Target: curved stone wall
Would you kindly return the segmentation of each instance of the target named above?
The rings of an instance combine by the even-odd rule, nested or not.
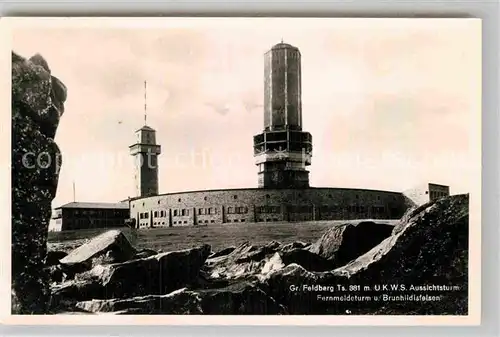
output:
[[[404,213],[407,208],[406,200],[402,193],[376,190],[331,188],[283,189],[234,189],[197,191],[166,194],[144,198],[138,198],[130,201],[130,216],[136,220],[136,227],[141,228],[156,227],[189,226],[249,222],[311,221],[326,220],[373,219],[399,219]]]

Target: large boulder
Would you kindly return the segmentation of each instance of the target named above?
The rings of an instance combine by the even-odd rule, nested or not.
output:
[[[133,258],[134,259],[138,259],[147,258],[158,254],[160,252],[151,249],[145,248],[138,251],[137,252]]]
[[[78,300],[119,298],[157,294],[166,294],[170,292],[193,284],[197,284],[200,271],[208,256],[211,249],[209,245],[203,245],[196,248],[158,254],[147,258],[132,260],[126,262],[103,265],[98,265],[89,271],[76,275],[75,279],[56,285],[53,289],[53,305],[57,305],[62,300]]]
[[[216,257],[226,256],[232,252],[237,248],[233,246],[230,247],[224,248],[216,252],[212,253],[209,257],[209,259],[218,258]]]
[[[60,263],[64,269],[73,273],[81,272],[90,269],[96,265],[106,263],[117,263],[126,261],[133,258],[137,253],[123,233],[118,230],[110,230],[95,237],[72,251],[66,256],[60,260]]]
[[[52,266],[60,264],[60,260],[67,256],[68,255],[67,253],[63,251],[53,250],[54,251],[49,250],[47,253],[46,262],[46,266]]]
[[[280,251],[284,252],[293,250],[298,249],[305,249],[310,246],[310,244],[300,241],[295,241],[290,243],[282,245],[280,248]]]
[[[386,238],[390,236],[394,227],[383,223],[365,222],[361,222],[357,224],[346,224],[332,227],[325,232],[322,237],[310,246],[309,250],[313,253],[330,260],[334,262],[335,266],[339,267],[355,259],[370,250]]]
[[[94,313],[139,314],[199,314],[218,315],[222,314],[231,315],[257,315],[282,314],[286,312],[283,306],[279,305],[276,301],[256,286],[250,283],[242,282],[227,287],[216,289],[196,290],[180,289],[165,295],[152,295],[123,299],[98,300],[84,301],[76,304],[77,308]]]
[[[38,54],[28,60],[12,52],[12,155],[11,159],[12,205],[12,288],[17,295],[17,305],[12,307],[12,312],[18,314],[46,314],[49,297],[48,276],[44,267],[47,253],[47,244],[48,228],[51,215],[51,203],[56,194],[59,172],[62,162],[59,149],[54,140],[60,118],[63,114],[67,91],[63,83],[52,75],[46,61]]]
[[[290,313],[303,314],[373,314],[466,315],[468,310],[468,241],[469,201],[468,195],[456,195],[430,203],[415,213],[393,234],[369,251],[348,264],[329,272],[310,272],[295,263],[269,273],[264,280],[265,290],[279,302],[285,305]],[[437,285],[441,290],[431,288]]]
[[[238,246],[228,254],[208,259],[204,268],[212,279],[236,279],[255,276],[259,274],[263,267],[280,247],[280,243],[273,241],[265,245],[259,246],[252,245],[247,241]]]
[[[326,271],[331,270],[335,267],[332,261],[325,258],[306,249],[297,248],[297,249],[281,251],[277,253],[284,265],[297,264],[309,271]]]

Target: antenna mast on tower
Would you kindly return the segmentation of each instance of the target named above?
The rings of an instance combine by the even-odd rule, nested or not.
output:
[[[147,83],[148,82],[144,81],[144,122],[146,126],[147,124]]]

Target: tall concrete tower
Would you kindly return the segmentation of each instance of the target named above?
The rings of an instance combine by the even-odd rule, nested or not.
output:
[[[311,164],[312,148],[312,137],[310,133],[302,131],[301,78],[301,55],[299,49],[291,45],[282,42],[272,47],[264,56],[264,131],[254,137],[254,155],[258,169],[258,186],[262,188],[302,188],[309,187],[309,173],[305,167]]]
[[[147,125],[146,102],[146,81],[145,83],[144,126],[136,131],[136,143],[129,146],[130,154],[135,157],[135,180],[136,196],[141,197],[152,196],[158,194],[158,157],[161,153],[161,146],[156,143],[156,131]]]

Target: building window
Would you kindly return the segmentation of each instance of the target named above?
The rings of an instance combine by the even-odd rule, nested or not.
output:
[[[377,200],[380,200],[381,199],[380,196],[377,196]]]
[[[154,217],[158,217],[158,213],[156,210],[154,213]]]
[[[281,211],[280,206],[261,206],[259,207],[258,208],[258,212],[261,213],[278,213]],[[293,206],[292,206],[290,210],[292,212],[294,211]]]
[[[149,217],[149,213],[145,213],[145,218],[148,219]]]
[[[241,219],[241,222],[245,222],[245,219]]]
[[[228,212],[227,210],[228,214],[232,214],[233,212],[232,207],[228,207]]]
[[[355,198],[358,199],[359,199],[359,195],[356,195]]]
[[[207,199],[206,195],[204,198],[204,201],[208,200]]]
[[[185,215],[186,211],[187,210],[183,209],[181,211],[181,216],[185,216],[186,214]]]
[[[208,223],[208,220],[205,220],[205,223]]]
[[[157,203],[160,204],[160,200],[159,199]]]
[[[270,197],[270,195],[268,194],[266,194],[266,198],[269,199]]]
[[[143,208],[145,205],[144,201],[142,204]]]
[[[215,220],[211,220],[211,223],[215,223]]]
[[[181,198],[180,199],[179,197],[178,202],[181,202]]]
[[[132,208],[135,208],[135,204],[134,205],[133,203]]]
[[[237,199],[237,195],[234,195],[233,198],[236,199]]]
[[[178,214],[178,210],[176,210],[178,209],[174,210],[174,216],[177,216]]]
[[[429,195],[429,191],[425,191],[426,196],[428,193]]]
[[[198,211],[198,215],[202,215],[203,213],[203,208],[199,208]]]

